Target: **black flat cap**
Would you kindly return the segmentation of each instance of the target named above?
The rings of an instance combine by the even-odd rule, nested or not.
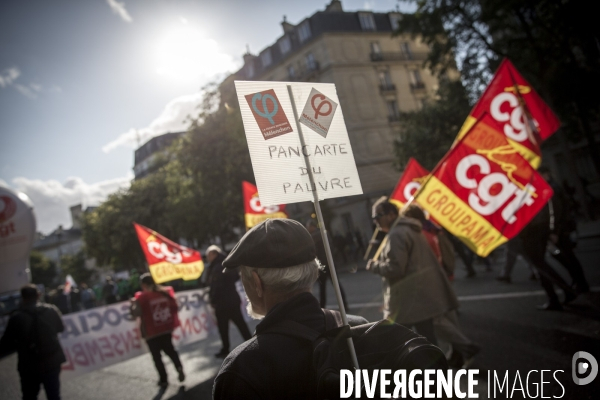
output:
[[[299,265],[314,260],[316,256],[314,243],[310,234],[303,225],[296,221],[289,219],[267,219],[251,229],[243,236],[223,262],[224,268],[233,268],[241,265],[258,268],[284,268]]]

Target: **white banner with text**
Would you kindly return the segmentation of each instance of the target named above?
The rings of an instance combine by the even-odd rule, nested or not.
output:
[[[107,306],[99,307],[63,316],[65,331],[59,335],[67,361],[62,367],[62,379],[69,379],[92,371],[110,366],[143,354],[148,351],[145,343],[140,334],[139,323],[130,315],[130,303],[126,301]],[[205,339],[216,325],[212,313],[203,299],[204,290],[190,290],[176,293],[181,324],[173,333],[174,345],[178,347]]]

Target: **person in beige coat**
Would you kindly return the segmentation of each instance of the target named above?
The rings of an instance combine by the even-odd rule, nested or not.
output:
[[[398,209],[384,196],[373,205],[373,218],[380,229],[388,234],[383,244],[383,248],[377,259],[368,261],[367,270],[382,276],[384,304],[384,317],[402,325],[415,327],[418,333],[424,336],[432,343],[437,345],[433,322],[434,318],[443,315],[448,311],[458,308],[458,302],[449,281],[422,233],[422,223],[416,219],[398,215]]]
[[[466,368],[470,366],[476,356],[482,348],[463,333],[459,323],[457,309],[452,309],[441,315],[434,318],[433,323],[437,339],[451,347],[451,351],[447,352],[449,356],[448,362],[450,367],[455,368]],[[432,241],[427,239],[429,245],[437,256],[439,266],[442,267],[447,276],[454,270],[454,265],[455,255],[452,249],[452,245],[448,242],[446,251],[442,250],[443,246],[443,240],[449,240],[438,233],[437,237],[440,241]],[[425,212],[416,204],[411,204],[403,212],[404,216],[414,218],[420,221],[426,231],[428,226],[434,227],[432,222],[426,219]]]

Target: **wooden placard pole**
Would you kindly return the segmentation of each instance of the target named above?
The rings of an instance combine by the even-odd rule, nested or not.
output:
[[[326,230],[317,192],[313,173],[310,161],[308,156],[304,155],[306,165],[311,186],[315,189],[313,192],[313,201],[316,212],[321,234],[332,279],[332,281],[342,319],[344,325],[348,325],[347,317],[335,268]],[[286,85],[290,99],[301,144],[304,148],[306,144],[303,135],[295,102],[291,85]],[[359,369],[358,361],[353,343],[352,338],[348,338],[347,340],[352,361],[355,368]]]

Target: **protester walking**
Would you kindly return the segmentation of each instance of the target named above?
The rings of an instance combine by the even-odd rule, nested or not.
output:
[[[521,232],[520,235],[524,243],[524,254],[531,262],[539,273],[540,282],[548,297],[547,303],[538,307],[541,310],[561,310],[562,306],[554,289],[554,285],[559,287],[565,292],[564,304],[568,303],[576,298],[576,293],[564,280],[545,260],[545,256],[548,242],[551,234],[555,231],[554,210],[555,199],[551,198],[546,204]]]
[[[388,234],[378,259],[369,261],[366,269],[383,277],[384,317],[403,325],[415,327],[419,334],[424,335],[432,344],[437,344],[434,326],[434,318],[458,307],[458,302],[449,281],[422,233],[422,223],[418,220],[404,215],[399,216],[397,207],[388,201],[387,197],[383,196],[373,206],[373,218],[380,229]]]
[[[232,321],[237,327],[244,340],[249,340],[252,336],[241,312],[241,300],[236,288],[236,283],[239,279],[239,271],[235,269],[230,269],[223,271],[222,261],[226,258],[223,252],[217,245],[210,245],[207,250],[207,260],[209,261],[207,281],[210,287],[209,292],[210,302],[215,311],[215,316],[222,343],[222,348],[215,356],[218,358],[223,358],[227,356],[230,350],[229,329],[229,322]]]
[[[510,240],[506,245],[506,257],[505,264],[502,269],[500,274],[495,279],[502,282],[511,283],[512,281],[511,275],[519,255],[521,255],[524,259],[531,271],[529,280],[537,280],[537,277],[530,261],[525,256],[523,240],[520,234]]]
[[[334,235],[333,240],[334,247],[341,258],[343,263],[346,264],[348,263],[348,258],[346,252],[347,247],[345,238],[340,234],[339,233]]]
[[[102,298],[104,301],[105,305],[108,305],[113,304],[117,302],[117,298],[116,295],[117,289],[115,284],[110,276],[106,276],[106,281],[103,287],[102,288]]]
[[[327,295],[326,297],[327,282],[328,280],[332,281],[325,249],[320,230],[317,221],[313,219],[309,219],[306,224],[306,227],[312,238],[316,249],[317,258],[323,267],[320,271],[318,279],[319,284],[320,304],[321,308],[325,308]],[[345,310],[348,311],[348,306],[345,293],[340,282],[339,285]],[[331,240],[328,241],[331,245]]]
[[[35,285],[27,285],[21,288],[21,306],[10,318],[3,336],[0,340],[0,358],[10,354],[15,351],[18,353],[18,371],[20,376],[23,400],[37,399],[42,384],[48,400],[60,400],[60,379],[61,365],[66,359],[58,338],[58,333],[65,331],[60,312],[55,306],[39,302],[40,294]]]
[[[81,289],[80,290],[81,301],[83,306],[85,309],[89,309],[95,307],[96,298],[94,292],[86,283],[82,282],[80,285]]]
[[[62,314],[68,314],[72,312],[72,304],[71,300],[70,293],[65,290],[65,285],[59,285],[56,290],[56,292],[53,297],[53,303],[58,309]]]
[[[463,262],[467,271],[466,278],[473,278],[477,275],[473,265],[474,261],[474,254],[464,243],[454,236],[450,234],[448,238],[454,247],[456,253]]]
[[[172,331],[180,325],[178,314],[178,307],[171,288],[157,285],[150,274],[146,273],[140,276],[140,281],[142,292],[138,292],[131,302],[131,314],[141,319],[140,327],[142,336],[146,341],[159,376],[158,386],[164,387],[168,386],[167,373],[161,357],[161,352],[165,353],[172,361],[178,373],[178,381],[182,383],[185,379],[183,367],[178,354],[172,343]]]
[[[569,200],[563,190],[553,178],[548,168],[543,166],[538,170],[542,176],[550,185],[553,189],[554,193],[552,200],[552,215],[554,223],[554,228],[550,234],[549,239],[555,248],[551,253],[554,259],[564,266],[567,270],[573,281],[573,285],[578,293],[584,293],[589,292],[589,284],[585,276],[582,265],[574,252],[576,244],[572,237],[577,227],[574,212],[568,205]]]
[[[438,339],[451,345],[452,349],[448,362],[450,367],[457,368],[466,368],[471,365],[476,355],[481,351],[481,347],[475,343],[463,333],[458,320],[458,315],[456,309],[452,309],[439,316],[434,317],[433,321],[435,333]],[[448,277],[452,277],[453,275],[455,260],[455,255],[451,244],[443,231],[433,223],[425,217],[424,213],[418,205],[412,204],[404,211],[404,216],[417,219],[423,226],[423,232],[431,249],[436,256],[439,263]]]

